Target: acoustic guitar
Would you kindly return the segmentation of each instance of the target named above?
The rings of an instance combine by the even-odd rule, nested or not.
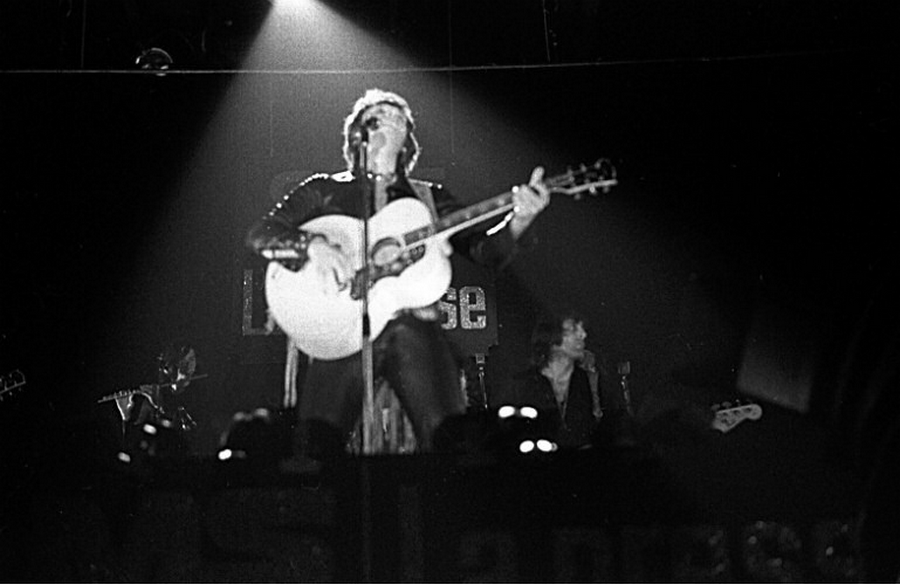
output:
[[[303,352],[316,359],[329,360],[339,359],[360,351],[362,344],[362,293],[368,287],[368,309],[371,337],[375,338],[399,310],[427,306],[441,299],[451,282],[451,264],[440,248],[453,234],[489,219],[504,216],[513,209],[513,193],[509,191],[434,220],[427,206],[419,199],[405,198],[390,202],[369,220],[368,268],[361,266],[359,261],[362,242],[363,222],[356,218],[339,215],[321,216],[303,224],[300,228],[308,233],[324,235],[331,245],[338,246],[354,264],[354,274],[349,283],[323,282],[309,262],[298,271],[290,270],[277,260],[297,258],[296,251],[276,250],[267,268],[265,290],[270,313],[275,321]],[[583,166],[543,181],[550,192],[577,197],[607,191],[616,184],[615,169],[608,160],[602,159],[590,166]]]

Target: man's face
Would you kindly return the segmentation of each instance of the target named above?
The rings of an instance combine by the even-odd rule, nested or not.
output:
[[[585,347],[585,341],[587,334],[582,323],[571,319],[566,319],[562,325],[562,336],[560,344],[555,347],[558,352],[574,360],[578,360],[584,357]]]
[[[407,120],[402,110],[395,105],[383,103],[372,106],[364,111],[361,117],[361,123],[369,128],[369,143],[373,150],[379,150],[383,149],[391,153],[399,153],[407,139]],[[374,126],[370,124],[374,119],[378,121]]]

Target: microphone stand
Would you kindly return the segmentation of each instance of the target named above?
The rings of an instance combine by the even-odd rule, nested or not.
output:
[[[368,128],[362,127],[358,148],[356,175],[360,181],[363,202],[362,243],[359,254],[359,264],[363,273],[360,283],[362,328],[361,363],[364,386],[362,415],[363,439],[362,451],[364,455],[373,455],[373,435],[375,427],[374,409],[374,367],[369,310],[369,279],[370,271],[368,250],[369,234],[369,220],[372,216],[373,184],[368,171]],[[362,539],[361,548],[363,582],[372,582],[373,558],[373,549],[372,545],[373,527],[371,493],[371,477],[367,462],[363,461],[360,467],[361,499],[360,503]]]
[[[368,130],[363,128],[358,146],[357,167],[356,171],[360,181],[363,200],[362,242],[359,261],[363,275],[360,281],[362,332],[361,357],[364,387],[362,416],[363,440],[362,450],[364,454],[373,454],[373,434],[375,426],[374,410],[374,365],[369,312],[369,279],[370,271],[368,250],[369,236],[369,220],[372,215],[373,186],[368,171]]]
[[[488,410],[488,403],[485,380],[485,371],[486,357],[484,353],[475,353],[475,362],[477,366],[477,377],[479,382],[480,398],[482,402],[481,406],[484,410]]]

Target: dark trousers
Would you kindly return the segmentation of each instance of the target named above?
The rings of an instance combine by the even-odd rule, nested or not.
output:
[[[459,371],[452,351],[439,323],[420,320],[410,315],[402,315],[389,323],[373,343],[374,377],[387,379],[413,425],[420,451],[433,450],[435,432],[447,417],[465,414],[465,398],[459,382]],[[364,386],[361,353],[332,361],[315,360],[309,365],[301,393],[299,414],[302,439],[312,455],[342,451],[361,416]]]

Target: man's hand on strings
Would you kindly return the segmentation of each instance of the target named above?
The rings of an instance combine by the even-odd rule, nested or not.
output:
[[[329,243],[323,237],[313,239],[308,246],[307,251],[308,257],[322,288],[322,292],[326,294],[337,294],[351,279],[353,272],[351,265],[346,256],[340,248]]]
[[[514,238],[518,238],[534,220],[537,216],[550,202],[550,192],[543,183],[544,169],[539,166],[533,170],[529,183],[517,186],[512,189],[514,209],[512,218],[509,227]]]

